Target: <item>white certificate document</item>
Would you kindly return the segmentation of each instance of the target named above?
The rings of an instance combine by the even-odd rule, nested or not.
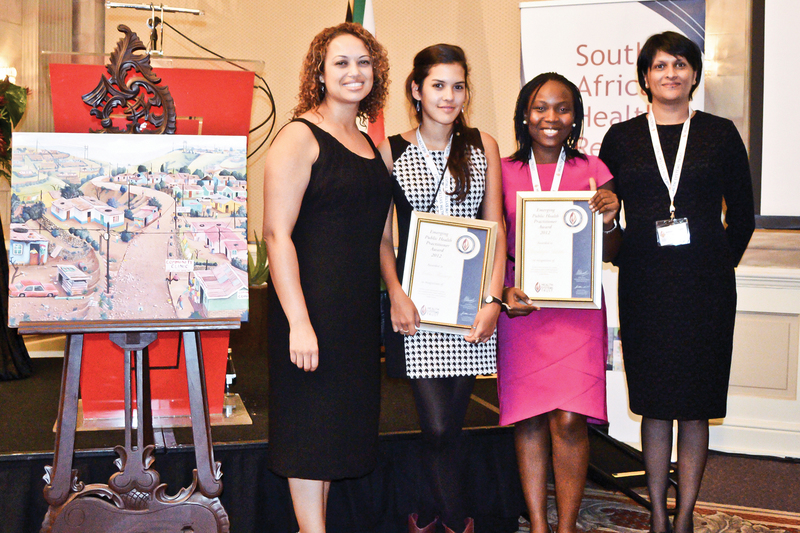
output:
[[[414,212],[412,216],[404,269],[403,288],[416,306],[420,315],[421,325],[419,329],[464,334],[470,329],[488,288],[494,256],[497,223],[492,222]]]

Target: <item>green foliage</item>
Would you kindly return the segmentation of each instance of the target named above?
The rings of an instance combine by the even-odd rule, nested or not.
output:
[[[27,89],[18,86],[9,82],[8,77],[4,80],[0,81],[0,175],[10,181],[11,161],[11,140],[13,128],[19,123],[26,109],[27,103]]]
[[[269,267],[267,259],[267,255],[266,244],[263,238],[259,238],[254,231],[256,242],[256,258],[255,262],[248,252],[248,269],[249,285],[254,286],[261,285],[267,282],[269,275]]]
[[[78,185],[70,183],[66,185],[60,190],[62,198],[69,199],[78,197],[82,195],[82,193]]]
[[[44,205],[40,200],[31,205],[23,207],[22,218],[26,221],[31,219],[36,220],[41,219],[46,209]]]

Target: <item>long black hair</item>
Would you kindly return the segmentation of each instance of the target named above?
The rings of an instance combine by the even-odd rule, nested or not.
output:
[[[525,84],[519,93],[516,104],[514,118],[515,137],[517,144],[517,151],[511,156],[511,160],[523,163],[528,162],[532,148],[533,141],[528,128],[527,120],[531,101],[535,98],[542,86],[549,81],[553,81],[563,84],[571,93],[573,102],[574,122],[569,135],[563,144],[566,154],[567,161],[576,157],[586,160],[586,156],[577,149],[577,144],[582,132],[584,114],[583,101],[578,87],[564,76],[554,72],[540,74]]]
[[[412,95],[412,82],[421,89],[424,81],[433,67],[440,64],[458,64],[463,68],[465,75],[465,85],[467,93],[467,101],[465,106],[469,105],[470,98],[469,79],[469,69],[464,51],[460,46],[446,44],[438,44],[427,47],[416,54],[413,63],[413,68],[406,81],[406,95],[411,105],[418,123],[422,123],[422,110],[416,108],[417,101]],[[471,146],[481,146],[480,135],[477,130],[468,128],[465,113],[462,108],[454,123],[453,139],[447,164],[455,183],[455,189],[448,193],[454,195],[457,202],[463,202],[470,190],[470,179],[472,167],[470,162]]]

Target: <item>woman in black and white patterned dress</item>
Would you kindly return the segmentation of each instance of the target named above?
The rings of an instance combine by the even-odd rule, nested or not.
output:
[[[391,211],[387,220],[381,247],[381,271],[387,286],[391,310],[386,315],[386,338],[387,366],[390,376],[411,378],[424,444],[422,463],[434,501],[420,503],[419,516],[415,513],[409,517],[409,532],[433,532],[439,516],[447,531],[473,531],[473,524],[465,497],[459,450],[461,429],[476,375],[494,373],[496,366],[496,324],[500,311],[506,253],[499,152],[495,139],[466,125],[464,109],[469,99],[468,68],[463,50],[457,46],[440,44],[426,48],[416,55],[413,69],[406,82],[407,97],[414,107],[419,127],[388,139],[378,147],[394,179],[393,201],[397,209],[399,235],[399,257],[394,254]],[[415,305],[402,290],[401,281],[411,214],[413,210],[467,218],[480,218],[499,223],[494,266],[488,296],[495,297],[493,303],[482,306],[467,336],[418,330],[420,318]]]

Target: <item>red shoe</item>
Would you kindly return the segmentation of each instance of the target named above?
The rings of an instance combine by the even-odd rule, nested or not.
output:
[[[416,513],[411,513],[408,518],[408,529],[409,533],[435,533],[436,525],[438,518],[435,518],[433,521],[423,528],[419,528],[417,524],[418,516]]]
[[[474,533],[474,522],[472,518],[469,518],[465,519],[465,527],[463,531],[463,533]],[[451,529],[445,525],[445,532],[448,533],[456,533]]]

